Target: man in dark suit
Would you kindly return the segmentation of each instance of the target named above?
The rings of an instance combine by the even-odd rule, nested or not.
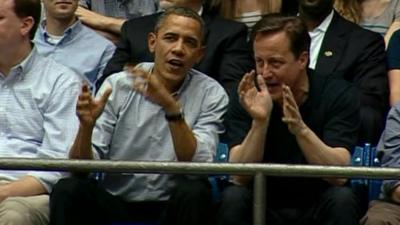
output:
[[[364,29],[353,23],[346,20],[333,10],[333,0],[318,0],[314,1],[298,0],[300,17],[305,21],[312,38],[310,60],[310,68],[314,69],[319,74],[341,77],[348,81],[353,83],[358,87],[361,100],[361,120],[362,122],[359,135],[359,144],[367,142],[376,144],[382,131],[386,113],[388,108],[388,84],[385,57],[385,47],[383,38],[378,34]]]
[[[205,22],[205,41],[206,47],[203,59],[196,64],[194,68],[216,79],[229,93],[235,89],[231,88],[237,83],[246,72],[253,68],[253,61],[251,55],[251,51],[247,41],[247,29],[245,25],[234,21],[225,20],[218,16],[206,11],[202,6],[202,0],[168,0],[170,1],[161,0],[160,5],[167,1],[166,7],[171,6],[178,6],[190,8],[200,13]],[[132,19],[128,21],[122,26],[121,35],[121,40],[112,58],[105,69],[104,73],[105,77],[113,73],[121,71],[126,63],[150,62],[154,60],[153,56],[149,51],[147,47],[147,36],[152,30],[158,18],[161,13],[148,16]]]

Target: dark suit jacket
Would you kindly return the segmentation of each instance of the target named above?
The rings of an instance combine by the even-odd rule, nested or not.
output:
[[[226,20],[205,11],[202,16],[205,23],[205,41],[206,47],[204,57],[194,68],[214,78],[222,84],[227,90],[231,90],[246,72],[250,71],[254,66],[252,57],[250,47],[247,41],[247,29],[245,25],[234,21]],[[121,71],[127,62],[132,62],[136,63],[143,62],[150,62],[154,61],[153,55],[149,52],[147,42],[147,35],[152,32],[160,13],[139,18],[131,19],[123,24],[121,32],[121,39],[113,56],[104,70],[104,75],[107,76],[113,73]]]
[[[382,131],[386,113],[388,109],[389,101],[389,90],[387,76],[385,47],[383,38],[378,34],[362,28],[357,25],[346,20],[340,16],[335,12],[333,19],[325,35],[318,58],[315,70],[318,73],[322,74],[342,77],[346,80],[352,82],[358,86],[361,97],[361,119],[362,123],[360,133],[360,138],[359,143],[366,142],[376,144]]]

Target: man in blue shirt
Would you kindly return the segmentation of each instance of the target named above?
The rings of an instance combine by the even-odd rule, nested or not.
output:
[[[217,80],[227,91],[229,95],[235,91],[235,87],[245,73],[254,67],[254,62],[251,56],[251,51],[247,41],[247,27],[242,23],[222,18],[215,12],[203,7],[204,0],[160,0],[160,7],[166,9],[171,6],[186,7],[191,9],[199,14],[205,22],[205,49],[203,58],[195,64],[193,68]],[[162,13],[155,14],[129,20],[124,23],[121,29],[121,41],[117,43],[117,48],[113,56],[110,60],[104,71],[104,78],[114,73],[122,71],[124,67],[127,63],[150,62],[154,61],[153,55],[149,50],[146,43],[147,37],[152,30],[158,18]]]
[[[382,184],[380,198],[369,203],[369,208],[365,216],[360,221],[360,225],[393,225],[400,224],[400,180],[384,180]],[[386,121],[386,125],[379,142],[377,146],[377,155],[381,155],[381,166],[386,167],[399,167],[400,157],[399,151],[400,145],[400,138],[399,134],[400,128],[400,104],[396,103],[390,110]]]
[[[40,55],[31,41],[35,33],[40,16],[40,0],[2,0],[0,6],[0,148],[0,157],[35,158],[66,158],[68,150],[77,132],[79,123],[75,113],[75,106],[81,84],[81,78],[71,70],[66,67]],[[51,192],[52,186],[62,175],[57,172],[27,171],[2,171],[0,173],[0,224],[27,225],[48,225],[49,201],[48,193]]]
[[[152,14],[158,11],[159,4],[159,0],[94,0],[96,1],[88,0],[79,0],[79,7],[76,13],[83,23],[100,33],[107,38],[114,42],[118,41],[122,24],[128,19],[130,19],[147,15]]]
[[[218,134],[222,132],[222,118],[228,103],[228,97],[223,88],[218,82],[198,71],[191,69],[193,65],[201,59],[204,49],[203,43],[204,33],[203,22],[200,16],[189,8],[169,8],[161,17],[153,32],[148,35],[148,50],[154,54],[155,63],[141,63],[134,68],[109,76],[99,91],[100,100],[93,99],[87,88],[84,86],[77,105],[77,113],[80,119],[80,129],[70,153],[70,158],[144,161],[195,161],[212,162],[218,143]],[[210,186],[207,179],[196,179],[192,177],[162,174],[125,174],[105,173],[100,181],[76,178],[63,179],[55,187],[51,197],[51,222],[55,225],[106,224],[136,222],[156,222],[161,220],[163,225],[196,225],[209,224],[211,197]]]
[[[92,30],[83,25],[79,19],[75,16],[75,12],[78,6],[78,0],[73,0],[61,3],[57,1],[49,0],[43,0],[44,9],[46,13],[46,17],[39,27],[39,31],[35,35],[35,44],[40,54],[52,58],[56,61],[72,69],[78,74],[82,75],[85,80],[95,88],[96,81],[102,76],[104,68],[111,57],[115,49],[114,44]]]

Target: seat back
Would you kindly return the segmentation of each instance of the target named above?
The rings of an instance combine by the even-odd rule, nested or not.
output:
[[[364,199],[367,204],[370,201],[379,198],[382,181],[381,179],[370,179],[356,178],[351,180],[351,185],[353,189],[360,197]],[[369,143],[365,143],[364,146],[356,146],[353,153],[351,161],[353,166],[376,167],[380,167],[380,160],[378,156],[376,151],[376,147],[371,146]]]
[[[223,183],[229,180],[229,175],[210,175],[209,177],[209,181],[211,185],[212,189],[212,194],[213,200],[214,202],[218,202],[220,200],[221,196],[222,183]],[[218,145],[214,162],[219,163],[228,162],[229,158],[229,149],[227,144],[220,142]]]

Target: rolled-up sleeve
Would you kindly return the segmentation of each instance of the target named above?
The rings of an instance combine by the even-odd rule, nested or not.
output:
[[[223,118],[226,111],[227,107],[229,101],[226,92],[221,89],[223,88],[215,88],[210,90],[205,96],[202,103],[201,112],[197,120],[192,129],[197,141],[197,148],[193,160],[198,162],[202,161],[209,162],[213,161],[215,155],[215,151],[219,142],[219,134],[224,132],[223,122]]]

